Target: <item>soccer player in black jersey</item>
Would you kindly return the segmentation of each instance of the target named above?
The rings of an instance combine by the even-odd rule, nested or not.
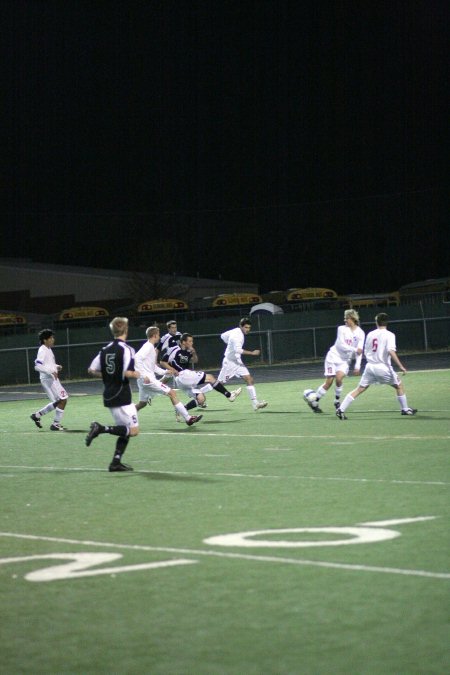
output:
[[[213,375],[202,371],[197,371],[191,370],[190,365],[194,357],[194,363],[197,362],[197,355],[193,346],[193,336],[188,333],[183,333],[180,339],[180,346],[175,346],[169,351],[165,361],[161,362],[177,371],[175,379],[177,386],[188,394],[192,399],[186,406],[187,411],[197,406],[205,407],[205,393],[214,390],[224,395],[230,402],[234,402],[241,392],[241,387],[232,392],[228,391]]]
[[[159,353],[159,361],[166,361],[167,353],[174,347],[179,345],[180,339],[182,334],[177,330],[177,323],[175,320],[171,320],[166,323],[166,325],[168,332],[162,336],[156,346]]]
[[[126,449],[130,437],[135,436],[139,433],[139,426],[137,413],[135,405],[132,401],[132,395],[129,378],[140,378],[140,373],[134,369],[134,351],[126,342],[128,331],[128,319],[124,317],[116,317],[111,322],[109,326],[114,339],[106,345],[93,360],[89,367],[88,372],[95,376],[102,377],[104,387],[103,398],[104,406],[110,409],[115,425],[103,425],[96,421],[92,422],[85,442],[88,447],[98,435],[106,433],[118,436],[115,452],[108,471],[114,472],[133,471],[132,467],[122,463],[121,459]]]

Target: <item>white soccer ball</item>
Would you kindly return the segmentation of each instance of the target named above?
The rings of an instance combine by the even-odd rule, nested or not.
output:
[[[310,389],[305,389],[303,393],[303,395],[304,399],[310,402],[314,402],[317,401],[317,396],[314,390]]]

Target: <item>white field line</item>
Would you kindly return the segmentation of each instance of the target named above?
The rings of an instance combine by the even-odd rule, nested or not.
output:
[[[42,536],[30,535],[16,533],[0,532],[0,536],[27,540],[44,541],[82,546],[89,546],[140,551],[169,553],[198,556],[204,556],[272,563],[278,563],[354,571],[373,572],[439,579],[450,579],[450,573],[428,572],[430,571],[352,564],[326,562],[302,559],[235,553],[228,553],[210,550],[202,550],[138,545],[118,544],[113,543]]]
[[[374,436],[352,433],[353,446],[358,440],[365,441],[446,441],[450,440],[450,433],[445,435],[421,436],[404,435],[400,436]],[[342,442],[342,435],[298,434],[245,434],[245,438],[280,439],[301,440],[310,439],[322,441],[335,441]],[[187,431],[183,437],[183,441],[193,440],[197,443],[203,438],[242,438],[242,434],[219,433],[207,431],[197,427],[196,429]],[[139,436],[173,436],[180,440],[180,430],[175,431],[140,431]],[[20,431],[14,432],[14,436],[34,436],[38,433],[36,429],[29,431]],[[11,434],[11,429],[0,429],[0,434]]]
[[[9,395],[32,396],[36,398],[42,399],[46,398],[42,391],[18,391],[8,390],[3,393],[0,387],[0,396],[4,393]],[[70,396],[73,397],[86,396],[90,394],[84,393],[71,393]],[[18,401],[4,401],[9,403],[20,402]]]
[[[445,435],[396,435],[379,435],[375,436],[371,435],[359,435],[352,433],[352,439],[359,439],[369,441],[383,441],[390,440],[413,441],[442,440],[450,440],[450,433]],[[343,439],[341,435],[294,434],[288,435],[284,434],[247,434],[243,437],[248,438],[275,439],[289,439],[338,440]],[[197,443],[203,438],[217,437],[226,438],[243,438],[242,434],[208,432],[198,427],[194,430],[186,430],[183,440],[192,439]],[[178,429],[177,431],[162,431],[140,432],[140,436],[148,435],[151,436],[172,436],[180,438],[180,433]],[[35,429],[30,431],[15,431],[14,435],[35,435],[39,432]],[[10,434],[12,430],[0,429],[0,433],[6,433]]]
[[[351,433],[352,439],[372,440],[376,441],[395,440],[450,440],[450,433],[446,435],[419,436],[415,435],[400,435],[396,436],[390,435],[381,436],[363,435],[358,435]],[[293,434],[289,435],[277,434],[250,434],[246,433],[244,438],[257,438],[268,439],[272,438],[279,439],[306,439],[329,440],[342,439],[342,435]],[[201,427],[194,430],[201,433],[183,436],[183,438],[194,438],[196,442],[203,437],[243,438],[243,434],[205,432]],[[158,436],[173,435],[179,437],[179,432],[165,431],[154,431],[150,432],[140,432],[140,435]],[[37,433],[32,431],[27,433]]]
[[[253,479],[268,479],[283,480],[290,479],[324,481],[375,483],[400,484],[411,485],[427,485],[448,486],[450,483],[442,481],[427,481],[392,479],[384,479],[352,477],[326,476],[293,475],[253,474],[230,472],[211,472],[189,471],[156,470],[148,469],[135,469],[134,474],[151,474],[174,475],[190,476],[223,477]],[[0,465],[0,469],[7,469],[31,471],[36,470],[40,471],[75,472],[107,472],[106,469],[91,467],[40,466],[18,465]]]

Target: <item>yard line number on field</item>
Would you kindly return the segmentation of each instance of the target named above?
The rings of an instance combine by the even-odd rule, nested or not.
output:
[[[401,536],[400,532],[389,528],[394,525],[400,525],[436,519],[434,515],[419,517],[360,523],[350,527],[292,528],[250,531],[210,537],[204,540],[206,544],[224,546],[286,548],[321,546],[334,546],[380,542]],[[104,568],[92,570],[91,568],[109,562],[117,561],[123,557],[121,553],[88,553],[84,552],[41,554],[0,559],[0,565],[27,562],[34,560],[68,560],[69,562],[32,571],[24,576],[29,581],[42,582],[102,575],[114,576],[119,573],[180,566],[194,564],[197,560],[182,558],[140,564]],[[87,541],[14,533],[0,532],[0,536],[27,540],[55,542],[78,545],[102,547],[140,551],[159,552],[240,559],[264,562],[291,564],[357,571],[376,572],[442,579],[450,579],[450,573],[431,572],[420,570],[380,567],[363,565],[327,562],[271,556],[251,555],[239,553],[227,553],[210,550],[181,549],[164,547],[116,544],[104,542]],[[273,536],[287,534],[337,534],[346,538],[322,541],[259,539],[253,537],[265,535]]]

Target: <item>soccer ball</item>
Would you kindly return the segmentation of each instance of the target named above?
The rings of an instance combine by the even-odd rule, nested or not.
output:
[[[305,389],[303,393],[303,396],[305,400],[311,403],[317,401],[317,396],[314,390],[310,389]]]

